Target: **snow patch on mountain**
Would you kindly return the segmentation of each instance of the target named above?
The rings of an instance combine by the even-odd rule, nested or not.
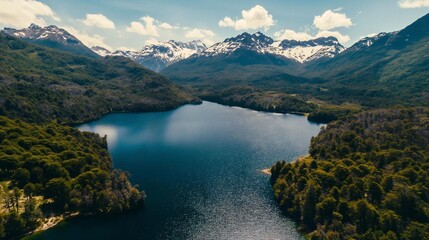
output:
[[[397,32],[386,33],[385,31],[374,36],[368,37],[363,38],[350,47],[347,51],[358,51],[367,48],[371,46],[376,42],[382,38],[389,36],[395,35]]]
[[[199,41],[194,41],[185,43],[171,40],[167,42],[161,42],[145,46],[141,51],[137,52],[137,56],[136,57],[138,61],[139,57],[141,59],[153,57],[160,59],[168,65],[169,65],[180,60],[185,59],[189,57],[194,54],[199,54],[207,48],[203,42]]]

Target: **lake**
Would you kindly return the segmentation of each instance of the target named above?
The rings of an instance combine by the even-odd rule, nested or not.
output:
[[[131,181],[146,191],[147,199],[143,208],[126,214],[107,217],[88,217],[69,220],[45,232],[29,237],[28,239],[76,240],[97,239],[153,239],[158,240],[172,239],[176,240],[189,239],[301,239],[295,224],[282,215],[277,206],[269,182],[269,176],[262,174],[260,170],[271,166],[278,160],[292,161],[299,156],[307,153],[311,137],[318,134],[321,125],[308,122],[305,117],[295,115],[266,113],[205,102],[200,105],[187,105],[172,111],[155,113],[126,113],[110,114],[99,120],[79,126],[79,130],[96,132],[103,136],[108,135],[109,152],[112,156],[115,167],[129,172]]]

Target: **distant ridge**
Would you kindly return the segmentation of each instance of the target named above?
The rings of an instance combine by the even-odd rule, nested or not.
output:
[[[28,28],[24,28],[19,30],[12,28],[4,28],[3,32],[8,35],[20,38],[26,41],[40,45],[64,51],[76,54],[79,54],[91,57],[97,57],[99,56],[86,46],[77,38],[65,30],[54,25],[50,25],[45,27],[41,27],[33,23]]]

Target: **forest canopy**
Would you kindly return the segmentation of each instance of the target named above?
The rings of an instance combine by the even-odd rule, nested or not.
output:
[[[294,163],[278,162],[271,169],[272,175],[271,180],[276,198],[282,211],[299,223],[300,229],[313,239],[429,239],[429,110],[425,108],[376,110],[354,115],[328,125],[318,136],[312,139],[310,149],[310,156]]]
[[[81,132],[74,128],[53,123],[37,125],[27,123],[21,120],[14,120],[0,116],[0,168],[2,206],[3,211],[0,217],[0,238],[8,238],[34,230],[40,224],[40,220],[44,214],[55,212],[60,214],[64,212],[95,213],[105,214],[110,213],[122,212],[141,204],[144,199],[144,194],[131,184],[126,173],[112,168],[112,162],[108,152],[106,138],[93,133]]]

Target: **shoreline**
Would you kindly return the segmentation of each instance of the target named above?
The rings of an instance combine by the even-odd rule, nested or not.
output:
[[[286,114],[290,114],[294,115],[303,116],[307,118],[308,119],[309,112],[305,112],[289,111],[280,111],[265,109],[260,109],[258,108],[237,103],[238,104],[230,103],[225,103],[221,101],[216,101],[211,99],[207,99],[203,97],[199,97],[204,101],[214,103],[225,106],[230,107],[236,107],[244,109],[251,110],[264,113],[269,113]],[[318,124],[322,124],[324,123],[320,123]]]
[[[293,164],[299,161],[309,158],[310,156],[308,153],[307,155],[303,155],[290,162],[292,164]],[[262,173],[266,175],[272,176],[271,175],[271,168],[266,168],[264,169],[258,170]]]
[[[109,114],[122,113],[137,114],[141,113],[156,112],[165,112],[172,111],[184,106],[189,105],[200,105],[205,102],[213,103],[228,107],[236,107],[241,108],[246,110],[250,110],[264,113],[268,113],[289,114],[298,115],[308,117],[308,113],[288,112],[280,112],[261,110],[257,110],[250,107],[239,106],[224,104],[212,101],[203,100],[203,101],[196,103],[192,103],[192,102],[179,105],[170,109],[157,110],[141,111],[110,111],[106,113],[102,114],[98,118],[72,123],[65,123],[65,125],[75,128],[80,125],[88,123],[94,121],[98,120]],[[18,239],[29,237],[48,230],[57,226],[63,222],[72,218],[82,216],[79,212],[64,214],[40,219],[42,224],[34,230],[23,235],[17,238]],[[261,169],[260,172],[266,175],[271,175],[271,168]],[[305,156],[301,156],[294,160],[289,163],[292,163],[298,161],[303,158],[310,156],[305,154]]]
[[[66,214],[68,215],[64,214],[57,216],[55,216],[43,219],[43,224],[37,228],[34,232],[35,233],[39,232],[44,231],[51,228],[68,219],[69,219],[80,216],[81,214],[78,212],[73,212],[75,213]]]
[[[44,231],[49,229],[57,225],[61,222],[68,218],[67,217],[60,215],[61,216],[56,216],[42,219],[43,223],[30,234],[32,234]]]
[[[64,214],[51,217],[43,218],[41,219],[42,223],[39,227],[32,231],[17,237],[17,238],[14,239],[19,239],[29,237],[38,233],[40,233],[52,228],[58,225],[66,220],[76,217],[81,216],[79,212],[73,212],[75,213],[68,214]]]
[[[175,106],[172,106],[158,109],[154,109],[128,110],[111,110],[94,117],[94,118],[84,120],[73,122],[66,122],[62,124],[68,126],[75,128],[78,126],[86,124],[95,121],[99,120],[106,116],[110,114],[123,113],[135,114],[146,113],[150,113],[167,112],[172,111],[187,105],[200,105],[204,102],[200,99],[196,99],[195,101],[190,100],[192,101],[182,103]]]

